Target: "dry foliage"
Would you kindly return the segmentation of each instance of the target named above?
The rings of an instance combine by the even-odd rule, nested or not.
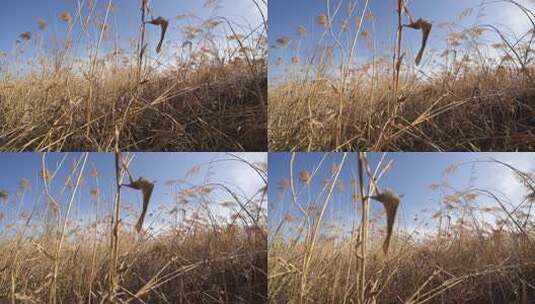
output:
[[[376,151],[500,151],[531,150],[535,148],[535,76],[533,44],[535,40],[535,30],[531,29],[524,33],[511,34],[497,25],[479,24],[467,28],[453,22],[434,24],[423,18],[413,18],[405,1],[397,0],[398,22],[397,37],[393,53],[379,49],[380,41],[374,38],[375,28],[379,26],[368,6],[368,1],[361,2],[357,10],[352,1],[326,1],[330,12],[316,18],[322,33],[310,55],[300,49],[307,29],[302,26],[298,27],[298,38],[285,38],[285,45],[276,45],[272,54],[291,52],[293,63],[285,63],[282,54],[273,64],[273,70],[288,66],[268,90],[268,138],[270,150],[281,151],[369,150]],[[519,14],[535,27],[535,17],[531,8],[509,0],[501,0],[464,11],[459,18],[466,18],[470,15],[482,14],[488,5],[507,5],[517,10]],[[429,49],[428,40],[438,28],[443,28],[448,32],[446,49]],[[404,46],[403,33],[415,30],[421,31],[422,39],[419,46]],[[372,55],[368,62],[356,62],[355,55],[360,44],[362,51]],[[410,49],[414,50],[415,64],[406,58],[412,55]],[[331,27],[330,23],[343,24],[339,29]]]
[[[133,206],[124,201],[117,205],[113,198],[101,195],[101,176],[93,169],[87,178],[94,179],[98,186],[90,191],[92,199],[70,200],[64,201],[59,198],[77,196],[83,193],[83,177],[89,172],[88,155],[84,155],[74,162],[63,186],[55,172],[63,172],[63,161],[55,168],[50,168],[53,173],[50,179],[23,189],[19,188],[7,204],[2,204],[0,225],[0,303],[245,303],[261,303],[266,301],[267,273],[265,186],[253,196],[244,198],[238,185],[218,184],[216,175],[211,177],[212,183],[197,184],[184,180],[163,181],[154,187],[167,187],[176,199],[176,204],[160,206],[147,215],[141,234],[137,232],[134,224],[142,206]],[[236,156],[226,160],[238,162],[267,179],[264,165],[248,163]],[[30,191],[39,199],[31,204],[33,208],[22,207],[23,199]],[[92,210],[89,214],[74,216],[74,210]],[[223,191],[231,199],[223,204],[219,200]],[[120,208],[119,217],[111,216],[116,205]],[[90,202],[91,206],[77,206],[81,201]],[[218,209],[225,209],[230,216],[219,214]],[[133,161],[131,155],[125,155],[126,163]],[[124,178],[124,171],[119,169],[119,180]],[[3,211],[10,215],[3,219]],[[189,176],[199,169],[193,168]]]
[[[47,20],[41,19],[35,22],[39,31],[22,33],[16,43],[12,54],[0,53],[0,151],[113,151],[116,142],[121,150],[174,151],[265,151],[267,146],[266,115],[267,100],[266,31],[265,22],[260,24],[243,24],[242,20],[233,20],[215,15],[206,21],[196,16],[168,19],[151,15],[159,13],[149,7],[151,1],[141,1],[139,38],[130,40],[129,49],[119,47],[123,42],[112,24],[113,13],[119,9],[109,0],[104,12],[96,7],[95,1],[77,1],[78,11],[58,14],[65,37],[57,37],[47,27]],[[251,4],[262,15],[266,2],[252,0]],[[149,30],[160,38],[152,45],[147,39]],[[167,40],[177,36],[179,31],[185,41]]]
[[[391,230],[395,217],[389,216],[388,207],[385,214],[370,212],[368,198],[399,203],[400,197],[388,189],[374,196],[374,188],[378,190],[381,178],[391,165],[383,157],[375,169],[368,168],[366,154],[361,154],[357,171],[360,180],[364,177],[364,182],[355,181],[354,194],[355,213],[353,217],[344,212],[343,220],[334,219],[326,220],[323,210],[333,207],[332,197],[338,194],[330,192],[330,187],[339,177],[335,172],[316,198],[303,196],[309,191],[307,184],[300,187],[292,185],[292,178],[280,189],[281,197],[288,198],[291,208],[282,208],[280,203],[270,196],[270,213],[280,214],[282,210],[288,210],[278,223],[270,218],[270,230],[268,246],[269,303],[512,303],[529,303],[535,296],[535,223],[532,212],[535,194],[535,175],[495,160],[471,162],[452,166],[444,172],[445,180],[429,187],[438,194],[440,202],[415,213],[410,227]],[[505,168],[516,177],[518,190],[526,194],[524,201],[511,201],[500,193],[476,187],[477,179],[473,175],[468,185],[460,190],[451,186],[449,176],[460,166],[472,166],[483,162],[492,168]],[[345,156],[340,162],[340,166],[349,166]],[[388,254],[383,251],[391,238]],[[324,166],[324,157],[316,166]],[[401,205],[410,203],[401,198]]]

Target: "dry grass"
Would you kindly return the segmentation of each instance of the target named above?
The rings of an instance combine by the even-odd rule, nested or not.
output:
[[[379,42],[374,39],[375,21],[372,12],[364,11],[360,17],[355,11],[344,17],[342,9],[337,15],[338,23],[362,17],[366,22],[356,23],[356,28],[350,31],[342,29],[338,32],[326,25],[330,19],[327,15],[321,15],[319,27],[324,31],[310,56],[299,48],[305,38],[300,34],[293,41],[287,37],[286,43],[276,45],[280,52],[292,52],[300,56],[288,70],[290,76],[275,82],[268,90],[268,138],[270,150],[281,151],[369,150],[377,151],[498,151],[531,150],[535,148],[535,76],[533,44],[535,36],[535,30],[513,36],[493,25],[482,24],[460,30],[455,22],[432,25],[423,19],[416,20],[407,12],[400,15],[398,38],[393,55],[378,49]],[[423,36],[421,45],[414,49],[419,52],[414,65],[409,58],[410,51],[402,42],[402,33],[409,30],[420,30]],[[446,49],[440,50],[425,48],[427,35],[433,36],[435,28],[445,28],[449,32]],[[355,63],[354,48],[362,43],[373,58],[364,63]],[[535,17],[529,8],[516,6],[513,1],[499,1],[515,8],[535,26]],[[332,11],[345,6],[346,1],[331,1]],[[476,9],[462,13],[461,19],[475,13]],[[282,66],[282,58],[273,61],[275,66]],[[355,41],[347,45],[339,41]],[[496,36],[499,42],[491,43]],[[404,1],[396,1],[403,6]]]
[[[168,20],[161,17],[150,21],[147,13],[149,2],[141,1],[142,20],[138,39],[131,41],[130,49],[123,49],[111,21],[116,8],[111,0],[105,12],[94,8],[94,1],[80,1],[80,12],[65,12],[59,16],[65,28],[65,37],[56,37],[48,30],[46,20],[35,20],[39,30],[34,33],[23,33],[15,45],[13,54],[0,54],[0,151],[113,151],[116,143],[121,150],[138,151],[265,151],[267,146],[266,126],[267,122],[266,107],[267,98],[266,35],[264,24],[251,25],[217,16],[205,21],[193,16],[181,16]],[[146,35],[150,30],[162,38],[157,46],[149,43]],[[169,35],[175,35],[182,31],[184,41],[168,40]],[[258,5],[260,14],[264,2],[253,0],[251,6]],[[80,56],[80,49],[87,49],[87,57]],[[29,59],[24,53],[37,54]]]
[[[535,227],[531,212],[534,202],[535,184],[532,173],[525,172],[496,161],[487,161],[490,166],[507,167],[518,179],[518,188],[530,193],[523,202],[513,202],[490,190],[478,188],[472,184],[463,189],[455,189],[446,181],[431,186],[442,198],[436,210],[432,205],[414,216],[414,228],[395,229],[388,252],[384,251],[384,244],[390,240],[389,230],[383,223],[384,214],[370,212],[371,191],[379,189],[380,180],[391,165],[382,159],[376,168],[368,168],[366,155],[361,154],[358,172],[364,183],[355,181],[355,216],[344,214],[342,218],[350,225],[344,225],[336,219],[326,220],[323,215],[325,209],[333,208],[330,196],[336,196],[328,190],[340,180],[335,170],[325,183],[318,197],[305,197],[310,191],[305,183],[298,187],[290,182],[281,184],[281,190],[290,201],[291,207],[280,223],[271,221],[268,247],[269,303],[504,303],[529,303],[535,296]],[[279,204],[270,197],[270,212],[280,215]],[[446,177],[460,166],[473,166],[472,162],[452,166],[444,172]],[[479,204],[488,199],[493,202],[491,206]],[[348,166],[344,158],[337,165]],[[309,171],[316,172],[323,161]],[[408,203],[401,198],[401,205]],[[493,217],[498,220],[487,220]]]
[[[395,245],[391,258],[386,259],[381,253],[370,253],[368,257],[371,261],[367,270],[368,276],[365,303],[531,303],[526,300],[535,298],[535,246],[526,242],[524,237],[516,234],[501,234],[502,239],[499,243],[486,238],[483,242],[478,235],[468,231],[451,231],[456,234],[450,238],[431,237],[427,240],[416,242],[409,236],[399,236],[401,244]],[[310,291],[304,303],[359,303],[354,270],[355,257],[351,246],[327,241],[318,245],[321,249],[314,255],[314,265],[311,271],[316,275],[308,281]],[[269,255],[269,303],[299,303],[299,267],[305,249],[282,243],[270,244]],[[380,244],[373,244],[371,250],[380,252]]]
[[[61,164],[42,171],[44,187],[21,186],[11,199],[5,201],[3,211],[10,215],[0,222],[3,228],[0,234],[0,303],[262,303],[266,300],[267,280],[267,261],[265,219],[265,188],[260,189],[253,197],[242,197],[239,186],[226,184],[227,189],[215,182],[208,184],[189,184],[187,180],[162,182],[156,187],[171,187],[177,204],[155,208],[145,221],[143,232],[138,234],[133,227],[140,207],[133,207],[122,201],[118,204],[110,197],[104,197],[101,193],[106,187],[91,189],[91,207],[76,206],[79,200],[72,202],[60,200],[60,197],[76,197],[84,186],[83,179],[99,179],[100,174],[84,167],[85,155],[76,161],[63,186],[55,175],[62,170]],[[20,205],[30,190],[41,198],[29,209]],[[266,173],[259,164],[242,163],[247,167],[266,177]],[[81,218],[74,216],[72,210],[84,210],[91,208],[91,214],[83,214]],[[221,191],[228,193],[231,199],[220,206]],[[229,209],[229,217],[218,214],[217,208]],[[199,170],[195,166],[186,176],[192,176]],[[131,164],[132,158],[126,155],[124,164]],[[230,161],[244,162],[239,157]],[[114,215],[114,209],[119,208],[118,216]],[[125,174],[121,168],[120,177]]]
[[[175,303],[261,303],[265,300],[266,280],[266,262],[265,241],[261,234],[251,234],[239,229],[222,229],[215,232],[211,229],[198,229],[191,231],[177,231],[146,240],[140,240],[135,233],[122,233],[119,248],[119,289],[116,295],[116,303],[160,303],[164,302]],[[109,254],[109,241],[106,237],[98,241],[92,239],[93,230],[78,231],[62,250],[60,266],[58,270],[57,284],[58,288],[57,299],[58,303],[88,303],[90,298],[93,304],[109,298],[108,286]],[[0,284],[0,302],[8,304],[13,295],[16,303],[48,303],[48,296],[51,279],[50,271],[54,266],[53,257],[46,255],[46,251],[56,245],[52,234],[9,242],[3,242],[0,252],[0,262],[2,273]],[[15,294],[11,293],[11,274],[15,274]],[[139,292],[138,301],[134,295]]]

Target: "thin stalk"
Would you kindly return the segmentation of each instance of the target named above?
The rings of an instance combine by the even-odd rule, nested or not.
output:
[[[363,163],[365,160],[366,156],[364,152],[359,152],[358,159],[359,190],[361,199],[362,209],[362,213],[360,235],[361,244],[360,245],[360,250],[361,266],[359,270],[359,276],[358,280],[359,286],[359,303],[364,303],[365,299],[365,289],[366,267],[367,240],[368,228],[368,212],[369,214],[368,205],[368,198],[364,191],[364,174]]]
[[[112,223],[113,223],[111,239],[111,252],[110,275],[109,277],[110,281],[110,295],[113,300],[117,285],[117,274],[116,269],[118,253],[118,236],[120,213],[121,189],[121,173],[120,175],[121,153],[116,149],[115,156],[115,162],[116,184],[116,190],[114,212]]]
[[[86,135],[89,137],[91,127],[92,111],[93,111],[92,106],[95,77],[94,76],[96,65],[98,58],[98,52],[102,43],[104,36],[110,11],[112,7],[112,0],[109,0],[106,11],[105,15],[104,20],[101,26],[99,36],[95,50],[93,55],[91,59],[91,62],[89,74],[89,97],[87,98],[86,117],[87,126],[86,131]]]
[[[141,81],[142,71],[143,59],[145,48],[145,34],[146,30],[145,17],[147,4],[148,0],[141,0],[141,15],[140,36],[140,41],[138,47],[138,61],[137,82],[138,85]]]
[[[345,161],[348,153],[344,153],[341,161],[338,167],[338,169],[334,175],[326,197],[319,215],[313,228],[312,232],[308,246],[306,246],[301,280],[300,301],[299,303],[305,303],[306,301],[307,286],[308,272],[318,238],[318,236],[320,233],[321,224],[325,215],[327,208],[328,207],[342,169],[345,163]]]
[[[60,237],[59,241],[54,257],[54,266],[49,298],[49,303],[57,303],[57,279],[59,271],[59,262],[61,257],[60,254],[64,240],[68,223],[68,219],[71,211],[75,196],[83,174],[86,162],[88,157],[88,153],[85,153],[81,168],[80,169],[75,186],[72,192],[68,205]]]
[[[401,46],[402,42],[402,31],[403,27],[402,22],[402,10],[404,5],[402,0],[397,0],[397,20],[398,24],[397,31],[397,43],[395,49],[395,60],[394,69],[393,84],[394,96],[396,99],[398,95],[399,83],[399,79],[400,71],[402,56]]]

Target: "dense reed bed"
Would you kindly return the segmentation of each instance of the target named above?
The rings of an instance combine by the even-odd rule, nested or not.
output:
[[[175,202],[150,208],[139,234],[134,228],[135,219],[140,215],[139,207],[124,196],[128,191],[124,186],[127,167],[136,160],[130,155],[118,155],[120,165],[117,180],[121,181],[119,189],[105,186],[103,175],[90,167],[92,156],[83,154],[74,162],[71,171],[64,180],[61,174],[68,162],[45,166],[40,170],[43,183],[32,184],[24,179],[17,191],[2,190],[0,200],[2,205],[0,223],[0,303],[261,303],[266,300],[267,274],[265,187],[260,187],[254,195],[244,196],[241,186],[220,181],[212,175],[207,183],[189,183],[201,168],[194,166],[184,179],[156,182],[155,191],[169,191]],[[241,157],[218,160],[237,162],[267,180],[265,164],[246,163]],[[79,197],[83,193],[88,193],[86,183],[96,181],[99,186],[90,189],[91,198]],[[23,203],[26,197],[38,197],[37,201]],[[218,163],[201,165],[212,166],[209,170],[214,170]],[[151,205],[159,203],[152,198]]]
[[[391,48],[383,49],[385,42],[375,37],[375,32],[385,31],[384,26],[376,20],[367,0],[357,5],[351,1],[326,1],[327,13],[317,16],[315,29],[310,29],[300,26],[294,35],[279,38],[270,53],[270,71],[279,71],[269,88],[269,145],[271,150],[314,151],[336,150],[405,151],[498,151],[533,150],[535,143],[534,129],[535,97],[534,58],[535,18],[532,1],[514,1],[506,0],[489,3],[483,0],[479,7],[469,7],[453,20],[439,23],[412,15],[410,5],[402,0],[392,2],[392,11],[397,11],[398,27],[391,29],[396,38]],[[520,19],[532,25],[526,32],[515,33],[502,24],[490,24],[482,17],[492,5],[503,5],[517,11]],[[409,45],[405,39],[409,32],[418,33],[423,37],[419,45]],[[429,45],[429,41],[440,31],[446,31],[444,47],[439,44]],[[320,33],[311,51],[304,48],[311,32]],[[469,26],[459,24],[468,18],[476,20]],[[364,61],[357,54],[369,54]]]
[[[355,171],[356,180],[352,187],[354,214],[340,210],[342,220],[331,217],[334,199],[342,190],[339,169],[335,167],[321,190],[308,190],[319,175],[320,167],[310,167],[300,174],[280,183],[281,195],[291,202],[289,208],[285,209],[276,198],[270,198],[270,214],[279,214],[281,210],[289,210],[278,217],[270,218],[269,253],[268,261],[269,277],[269,303],[530,303],[535,295],[534,221],[531,212],[535,195],[535,185],[532,172],[523,172],[508,164],[492,160],[488,165],[506,169],[518,179],[516,187],[527,194],[522,201],[513,201],[492,189],[478,188],[476,178],[471,176],[469,185],[457,188],[444,181],[429,186],[441,195],[439,205],[432,204],[409,218],[410,224],[399,225],[400,219],[408,214],[398,211],[416,202],[407,201],[404,197],[381,187],[381,182],[391,166],[387,156],[378,163],[368,164],[366,154],[359,154],[359,167]],[[475,164],[467,162],[450,166],[444,174],[453,174],[457,168]],[[342,167],[350,164],[345,156],[337,165]],[[291,165],[298,161],[299,155],[292,157]],[[307,193],[321,193],[317,197]],[[318,166],[329,164],[322,161]]]
[[[132,12],[132,18],[139,28],[138,36],[131,39],[127,48],[119,29],[129,25],[115,26],[114,15],[122,8],[113,1],[107,1],[104,7],[93,1],[76,1],[76,11],[58,12],[62,36],[56,30],[50,29],[46,20],[35,20],[36,31],[23,33],[15,43],[12,52],[0,53],[0,151],[113,151],[116,144],[122,150],[137,151],[265,151],[267,146],[266,124],[267,82],[265,21],[260,24],[246,24],[243,19],[233,20],[229,17],[216,15],[218,5],[231,5],[220,1],[207,1],[204,10],[214,10],[210,18],[203,19],[194,15],[162,16],[156,15],[174,13],[151,10],[150,1],[139,0],[140,11]],[[266,2],[253,0],[249,3],[261,17],[265,14]],[[161,37],[159,41],[149,38],[149,33]],[[181,12],[179,3],[175,12]]]

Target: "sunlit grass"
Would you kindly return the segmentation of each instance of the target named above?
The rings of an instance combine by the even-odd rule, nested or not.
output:
[[[210,176],[209,181],[195,182],[200,166],[193,167],[179,179],[159,182],[155,187],[162,192],[168,192],[172,202],[153,207],[141,224],[135,225],[138,216],[145,216],[138,205],[129,203],[121,196],[115,196],[116,191],[124,195],[127,188],[113,187],[111,193],[99,172],[91,168],[92,154],[84,154],[75,160],[68,174],[60,179],[56,173],[66,171],[67,162],[60,161],[54,166],[48,165],[44,155],[40,177],[33,185],[24,178],[17,189],[2,190],[0,218],[0,303],[163,303],[263,303],[266,298],[267,281],[265,185],[252,194],[243,194],[242,185],[220,181],[217,175]],[[261,163],[249,163],[238,157],[229,157],[225,161],[235,162],[267,180],[266,164]],[[126,175],[129,164],[136,161],[130,154],[118,155],[122,159],[118,174],[120,181]],[[94,188],[82,192],[91,178]],[[206,164],[208,171],[214,170],[218,163]],[[35,197],[36,201],[28,201],[26,197]],[[90,197],[79,197],[85,193],[90,193]],[[157,204],[153,198],[150,204]]]
[[[57,37],[44,19],[35,20],[36,32],[24,32],[16,42],[12,53],[0,54],[0,150],[7,151],[39,150],[86,151],[112,151],[116,145],[122,150],[179,151],[218,151],[233,150],[261,151],[266,149],[266,92],[267,88],[266,47],[266,29],[264,24],[250,24],[216,15],[206,20],[190,15],[168,19],[147,13],[151,2],[138,1],[142,6],[140,16],[132,16],[139,26],[139,37],[130,40],[129,49],[122,47],[112,21],[114,13],[118,10],[113,1],[108,1],[103,12],[95,7],[95,1],[77,1],[78,11],[58,12],[58,20],[65,37]],[[145,33],[150,30],[159,32],[155,45],[149,42]],[[258,14],[262,14],[267,3],[252,0],[250,5],[258,8]],[[182,32],[180,42],[168,38],[171,32]],[[204,9],[214,9],[221,2],[207,4]],[[25,53],[37,54],[29,59]]]
[[[317,27],[314,31],[299,26],[292,37],[279,37],[271,54],[292,54],[291,59],[273,58],[270,70],[284,71],[269,89],[269,146],[271,150],[284,151],[364,150],[383,151],[508,151],[533,149],[535,142],[535,124],[532,118],[535,113],[534,43],[535,31],[532,27],[524,33],[512,34],[499,25],[479,23],[467,28],[456,24],[457,20],[436,24],[432,23],[423,16],[413,16],[405,1],[392,1],[392,10],[398,10],[398,27],[390,30],[397,36],[391,52],[380,47],[384,41],[377,41],[374,35],[380,26],[365,0],[356,9],[351,1],[326,1],[330,11],[316,17]],[[498,1],[518,11],[520,16],[535,26],[533,9],[508,0]],[[440,27],[448,32],[445,49],[431,49],[427,41]],[[408,46],[403,38],[406,32],[416,30],[422,35],[419,45]],[[302,46],[310,31],[320,33],[312,51],[303,50]],[[481,3],[481,7],[464,10],[458,20],[471,16],[486,5]],[[358,51],[369,55],[365,62],[355,59]]]
[[[365,154],[359,154],[358,168],[351,168],[355,179],[350,182],[341,178],[339,171],[351,163],[343,156],[324,181],[318,182],[318,174],[327,163],[325,154],[318,162],[299,168],[303,174],[295,174],[301,153],[291,156],[289,176],[278,183],[279,195],[270,196],[270,214],[278,215],[270,218],[270,229],[268,247],[269,303],[528,303],[535,295],[535,259],[534,248],[535,224],[531,212],[535,199],[535,184],[533,172],[524,172],[508,164],[493,160],[481,161],[498,172],[505,167],[516,179],[518,184],[512,186],[520,193],[527,193],[523,200],[515,201],[495,189],[478,188],[477,170],[473,169],[469,184],[458,189],[452,186],[457,169],[462,166],[472,166],[479,162],[454,163],[443,171],[444,180],[436,183],[430,181],[429,189],[436,192],[439,201],[411,214],[409,219],[406,213],[396,214],[397,207],[407,210],[419,202],[410,201],[390,190],[383,189],[382,180],[396,163],[390,162],[388,154],[373,166],[369,165]],[[335,197],[345,191],[351,191],[353,200],[347,200],[348,195]],[[341,204],[347,204],[347,209],[335,211]],[[342,184],[351,185],[350,189],[337,186]],[[396,224],[401,220],[410,221],[402,225]]]

